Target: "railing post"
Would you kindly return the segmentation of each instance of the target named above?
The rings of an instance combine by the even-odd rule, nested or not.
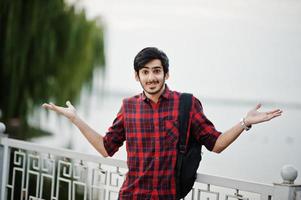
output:
[[[7,136],[8,135],[4,134],[5,130],[6,129],[4,124],[0,122],[0,196],[1,194],[0,199],[4,199],[5,195],[5,187],[7,175],[6,177],[5,174],[4,170],[5,166],[7,166],[7,146],[3,145],[2,144],[3,139],[7,138]]]
[[[294,184],[294,182],[296,179],[298,175],[298,171],[292,166],[290,165],[286,165],[282,167],[281,174],[283,181],[282,183],[274,183],[274,191],[273,200],[301,200],[301,185]]]

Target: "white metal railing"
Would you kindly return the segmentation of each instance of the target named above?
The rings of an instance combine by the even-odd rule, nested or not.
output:
[[[127,171],[127,166],[125,161],[118,160],[82,153],[60,148],[53,148],[29,142],[22,141],[0,136],[0,158],[2,170],[1,180],[1,200],[12,199],[38,200],[43,199],[55,200],[64,199],[72,200],[77,199],[91,200],[98,199],[102,200],[113,199],[117,199],[118,193]],[[218,200],[222,199],[229,200],[235,199],[240,200],[251,200],[255,199],[266,200],[294,200],[301,199],[301,186],[292,184],[296,177],[296,171],[287,166],[284,171],[289,171],[284,176],[284,184],[267,185],[202,174],[198,174],[194,188],[185,199],[210,200]]]
[[[116,199],[120,186],[123,181],[127,166],[125,161],[103,158],[99,156],[86,154],[65,149],[48,147],[28,142],[6,138],[1,138],[0,144],[3,145],[3,166],[1,194],[1,199],[49,199],[53,200],[64,199],[76,199],[75,196],[85,196],[81,199]],[[63,194],[69,194],[64,196],[64,198],[60,198]],[[16,195],[21,198],[15,198]],[[44,194],[45,190],[49,191]]]

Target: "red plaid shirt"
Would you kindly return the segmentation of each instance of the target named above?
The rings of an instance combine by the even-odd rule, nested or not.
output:
[[[119,200],[140,200],[153,199],[172,200],[176,199],[175,171],[177,150],[177,143],[179,134],[178,129],[178,110],[180,93],[174,91],[170,91],[167,86],[165,90],[156,104],[151,101],[142,93],[133,97],[124,100],[121,109],[109,130],[104,138],[104,145],[109,156],[113,156],[126,139],[128,172],[125,180],[119,193]],[[193,97],[192,108],[190,114],[190,133],[202,144],[209,150],[212,150],[217,139],[220,134],[214,127],[214,126],[204,115],[200,101]]]

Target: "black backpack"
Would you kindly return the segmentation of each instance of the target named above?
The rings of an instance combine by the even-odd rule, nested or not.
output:
[[[186,147],[186,137],[188,129],[189,115],[191,109],[192,101],[192,94],[183,93],[180,97],[179,116],[178,115],[179,127],[179,138],[177,146],[178,150],[177,155],[176,172],[175,177],[176,181],[176,185],[177,199],[181,199],[185,197],[189,193],[193,186],[196,178],[196,173],[200,162],[202,158],[201,152],[202,153],[201,149],[202,145],[196,141],[195,137],[190,136],[188,141],[188,145]]]

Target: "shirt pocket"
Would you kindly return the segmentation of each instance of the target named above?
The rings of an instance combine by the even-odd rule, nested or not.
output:
[[[178,121],[176,120],[169,120],[165,121],[165,136],[164,140],[165,145],[165,149],[172,150],[176,149],[177,144],[178,140],[179,133],[178,126]]]

